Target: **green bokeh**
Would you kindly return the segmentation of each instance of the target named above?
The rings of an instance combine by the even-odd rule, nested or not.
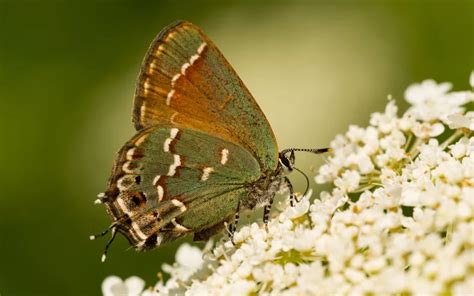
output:
[[[219,46],[253,93],[273,126],[281,147],[296,146],[325,146],[338,133],[344,132],[349,124],[367,124],[369,113],[382,110],[389,92],[402,104],[403,91],[408,84],[428,78],[453,82],[456,89],[467,89],[469,72],[474,68],[474,2],[441,1],[359,2],[269,2],[235,2],[231,5],[197,1],[177,4],[155,1],[0,1],[0,127],[2,138],[0,149],[1,170],[0,175],[0,295],[98,295],[101,281],[108,275],[115,274],[123,277],[139,275],[152,285],[163,262],[171,262],[179,242],[148,253],[135,253],[121,237],[112,247],[108,262],[101,264],[99,258],[106,240],[90,242],[88,236],[105,228],[110,222],[103,209],[92,204],[97,193],[104,190],[115,152],[133,133],[130,114],[135,77],[148,45],[161,28],[177,19],[187,19],[201,26]],[[321,164],[320,157],[298,155],[298,165],[310,174],[309,166]],[[303,184],[295,175],[296,186],[301,192]]]

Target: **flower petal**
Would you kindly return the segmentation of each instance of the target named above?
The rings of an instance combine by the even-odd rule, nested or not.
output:
[[[116,276],[108,276],[102,283],[101,287],[102,289],[102,294],[105,296],[118,296],[127,295],[128,291],[124,283],[120,277]]]
[[[474,87],[474,71],[472,71],[470,77],[470,84],[473,89]]]
[[[145,284],[144,280],[136,276],[131,276],[125,280],[125,285],[127,286],[128,290],[128,296],[135,296],[140,295],[140,294],[143,290],[145,286]]]

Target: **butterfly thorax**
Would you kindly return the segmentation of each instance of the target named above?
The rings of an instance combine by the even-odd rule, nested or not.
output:
[[[284,173],[280,166],[275,170],[276,171],[264,174],[256,181],[248,184],[246,188],[249,192],[247,197],[241,200],[241,204],[244,208],[248,209],[252,209],[268,204],[275,194],[284,188],[286,183],[284,181]]]

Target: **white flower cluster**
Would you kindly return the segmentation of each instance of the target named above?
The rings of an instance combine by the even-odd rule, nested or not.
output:
[[[405,96],[411,106],[401,117],[397,117],[397,107],[393,101],[389,102],[384,113],[373,113],[368,128],[351,126],[346,134],[337,136],[331,144],[333,153],[319,171],[315,182],[335,184],[331,192],[322,192],[319,198],[310,203],[308,195],[294,207],[287,207],[265,227],[256,223],[241,228],[234,235],[235,246],[230,242],[220,243],[209,254],[185,243],[178,251],[175,265],[165,265],[162,269],[172,277],[167,281],[160,280],[153,288],[142,291],[143,295],[334,295],[431,295],[435,294],[472,295],[474,290],[474,136],[474,112],[467,111],[474,100],[474,92],[449,92],[451,86],[447,83],[438,84],[430,80],[408,87]],[[134,277],[123,282],[115,277],[110,277],[103,282],[104,295],[140,295],[141,291],[119,294],[110,291],[125,291],[137,286]],[[469,80],[474,88],[474,72]]]

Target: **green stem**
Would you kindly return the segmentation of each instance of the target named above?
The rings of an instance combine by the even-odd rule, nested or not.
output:
[[[408,147],[409,148],[411,143],[413,140],[413,133],[410,132],[408,136],[407,137],[406,142],[404,146],[404,150],[407,151],[408,151]]]
[[[366,184],[368,185],[361,186],[355,189],[356,190],[349,192],[352,193],[361,193],[365,191],[366,190],[373,188],[375,186],[372,184]]]
[[[451,239],[453,228],[453,224],[450,224],[447,226],[445,240],[445,244],[449,243],[449,242]]]
[[[456,140],[463,135],[464,132],[460,129],[458,129],[447,139],[439,146],[444,150],[451,144]]]
[[[419,146],[427,142],[427,139],[416,138],[415,142],[408,152],[408,154],[411,160],[413,160],[418,156],[419,152],[419,149],[418,151]]]

